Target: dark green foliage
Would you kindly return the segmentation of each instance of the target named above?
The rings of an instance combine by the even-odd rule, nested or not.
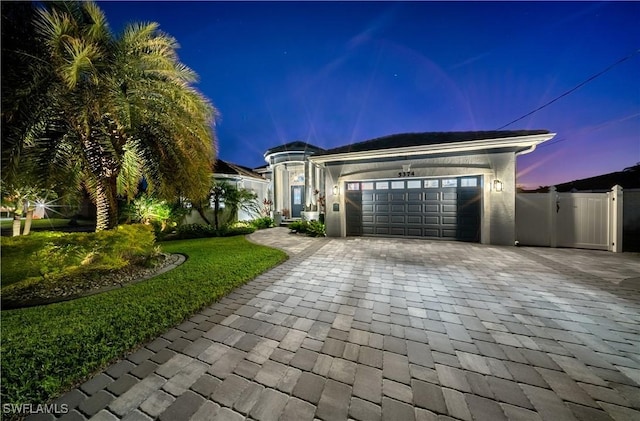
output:
[[[97,270],[113,270],[146,259],[155,253],[155,238],[150,226],[136,224],[134,225],[124,225],[115,230],[92,233],[71,233],[49,232],[32,233],[30,236],[2,237],[2,257],[1,261],[3,298],[13,289],[32,287],[36,283],[47,282],[51,287],[55,287],[55,283],[59,278],[80,277]],[[12,284],[9,290],[5,289]]]
[[[314,237],[322,237],[326,236],[325,229],[325,225],[318,221],[310,221],[302,220],[300,221],[295,221],[289,224],[289,229],[295,232],[299,233],[303,233],[309,236]]]
[[[227,237],[232,236],[243,235],[247,235],[255,232],[256,228],[252,226],[248,225],[236,225],[228,227],[224,227],[219,230],[221,236]]]
[[[179,226],[177,230],[177,238],[180,239],[201,238],[214,237],[226,237],[240,235],[245,235],[253,233],[257,229],[252,226],[241,223],[237,223],[230,226],[223,226],[216,230],[212,225],[196,224],[187,224]]]
[[[136,196],[142,177],[147,181],[147,189],[161,198],[170,199],[181,196],[200,201],[208,194],[215,139],[211,127],[217,111],[195,88],[196,74],[178,60],[176,40],[159,30],[158,23],[130,24],[117,36],[111,32],[104,14],[95,3],[88,1],[30,2],[28,7],[2,4],[2,179],[10,184],[24,179],[45,180],[55,185],[55,190],[86,191],[97,206],[96,230],[111,229],[117,225],[118,196],[131,200]],[[5,51],[5,34],[8,48],[15,51]]]
[[[312,237],[322,237],[326,236],[325,228],[324,224],[318,221],[311,221],[308,223],[307,232],[306,230],[307,235],[311,236]]]
[[[178,226],[177,231],[177,238],[184,239],[214,237],[216,236],[216,231],[214,227],[210,225],[198,224],[184,224]]]
[[[240,237],[170,242],[162,246],[167,252],[187,254],[188,258],[180,267],[150,280],[105,293],[72,301],[25,309],[3,311],[1,336],[2,352],[1,403],[44,403],[86,378],[105,365],[145,342],[150,340],[264,271],[286,259],[284,252],[251,243]]]
[[[252,225],[257,229],[264,229],[269,228],[274,226],[274,222],[272,218],[266,216],[264,217],[258,218],[251,221],[251,225]]]

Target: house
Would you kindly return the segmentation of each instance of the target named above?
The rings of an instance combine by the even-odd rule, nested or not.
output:
[[[626,168],[621,171],[614,172],[572,181],[558,184],[555,187],[557,192],[605,192],[610,191],[613,186],[618,185],[625,189],[640,189],[640,163],[636,165]],[[550,186],[548,186],[532,190],[536,192],[547,192]]]
[[[443,132],[396,134],[327,150],[304,142],[297,141],[269,149],[264,154],[268,167],[261,169],[271,181],[271,190],[276,216],[295,218],[324,212],[327,235],[334,237],[357,236],[391,236],[451,239],[489,244],[514,244],[515,234],[516,155],[530,153],[539,144],[556,136],[545,130],[522,130],[516,131]]]
[[[214,172],[213,176],[216,181],[225,183],[232,186],[237,189],[246,189],[256,194],[258,206],[262,206],[264,200],[270,198],[270,181],[260,173],[246,167],[225,161],[217,158],[213,168]],[[221,218],[225,221],[237,220],[240,221],[252,220],[260,215],[243,209],[238,209],[237,215],[230,215],[225,211],[224,200],[220,201],[220,208],[222,212]],[[184,222],[188,224],[194,223],[203,224],[207,224],[202,215],[193,210],[186,215]],[[204,209],[204,216],[210,221],[214,221],[213,208],[214,208],[213,197],[211,197],[209,209]]]

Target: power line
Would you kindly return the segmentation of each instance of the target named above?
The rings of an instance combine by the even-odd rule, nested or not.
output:
[[[595,74],[574,87],[548,102],[528,113],[504,125],[496,130],[500,130],[533,114],[548,106],[562,98],[568,95],[607,72],[616,66],[627,60],[640,53],[640,48],[629,55],[620,59],[603,70]]]

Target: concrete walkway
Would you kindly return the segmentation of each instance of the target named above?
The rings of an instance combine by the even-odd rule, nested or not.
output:
[[[615,255],[605,252],[485,246],[465,243],[373,238],[315,239],[288,234],[287,230],[279,228],[252,233],[250,240],[286,249],[291,258],[160,337],[58,400],[72,409],[62,419],[128,420],[347,420],[551,420],[640,420],[640,290],[624,286],[626,279],[640,278],[640,259],[637,254]]]

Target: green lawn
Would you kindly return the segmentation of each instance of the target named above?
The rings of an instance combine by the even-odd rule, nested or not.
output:
[[[228,237],[187,240],[162,243],[163,251],[186,254],[189,259],[180,267],[150,280],[109,292],[68,302],[17,310],[2,311],[1,349],[1,402],[6,403],[43,403],[58,395],[128,351],[150,340],[264,271],[285,260],[284,252],[248,242],[244,237]]]

